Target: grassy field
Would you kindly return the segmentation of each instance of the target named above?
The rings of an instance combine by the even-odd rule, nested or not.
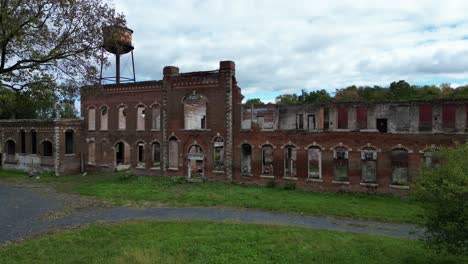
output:
[[[79,230],[67,231],[45,236],[15,244],[0,247],[0,263],[7,263],[374,263],[467,263],[467,259],[438,255],[426,249],[420,241],[409,240],[378,236],[314,230],[286,227],[240,224],[236,223],[184,222],[134,221],[134,222],[115,224],[93,224]]]
[[[419,217],[423,212],[417,203],[407,198],[403,198],[379,195],[327,193],[309,192],[298,190],[286,190],[279,188],[270,188],[255,186],[244,186],[219,182],[193,183],[188,183],[181,179],[158,177],[126,177],[116,174],[99,174],[84,176],[42,176],[38,179],[26,178],[23,173],[0,171],[0,177],[54,185],[60,190],[67,192],[72,192],[87,196],[91,196],[111,202],[117,205],[150,206],[168,205],[173,206],[229,207],[236,208],[252,208],[273,211],[298,213],[310,215],[323,215],[347,218],[375,220],[389,222],[412,223],[420,223]]]

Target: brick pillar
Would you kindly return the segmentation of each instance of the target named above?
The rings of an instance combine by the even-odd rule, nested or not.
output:
[[[225,150],[226,160],[226,171],[227,179],[230,183],[233,178],[233,125],[233,88],[233,84],[232,80],[235,74],[235,63],[231,61],[220,61],[220,71],[225,73],[226,83],[226,114],[226,146]]]
[[[161,129],[162,133],[162,144],[161,149],[163,156],[163,165],[162,167],[163,173],[167,171],[168,165],[168,153],[167,122],[167,97],[168,89],[170,88],[171,84],[170,85],[171,76],[175,76],[179,74],[179,68],[172,66],[165,66],[163,70],[163,93],[162,112],[162,125]]]
[[[59,176],[60,160],[60,127],[57,125],[55,125],[54,128],[54,140],[53,138],[55,150],[54,153],[54,171],[56,176]]]

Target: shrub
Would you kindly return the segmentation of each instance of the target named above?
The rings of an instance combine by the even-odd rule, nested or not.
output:
[[[296,189],[296,182],[289,182],[285,184],[283,188],[285,189],[283,190],[292,190]]]

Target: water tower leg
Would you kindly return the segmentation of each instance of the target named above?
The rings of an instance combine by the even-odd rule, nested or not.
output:
[[[134,59],[133,50],[131,51],[132,61],[133,75],[133,81],[136,82],[135,69]]]
[[[116,54],[116,83],[119,84],[120,84],[120,55],[118,54]]]

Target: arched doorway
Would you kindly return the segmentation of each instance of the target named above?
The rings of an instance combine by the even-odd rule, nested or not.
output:
[[[193,145],[189,148],[188,155],[188,178],[191,179],[200,179],[204,178],[204,153],[202,148],[198,145]]]
[[[119,141],[115,146],[115,163],[117,166],[120,165],[125,165],[129,164],[130,158],[130,148],[128,144],[122,141]]]

